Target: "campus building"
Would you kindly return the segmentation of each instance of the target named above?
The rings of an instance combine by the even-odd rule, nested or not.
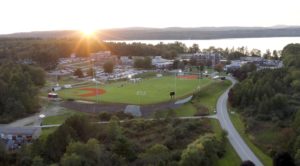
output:
[[[190,58],[190,61],[193,61],[198,64],[203,64],[207,66],[214,66],[219,63],[220,63],[221,57],[222,59],[221,54],[213,53],[203,52],[199,52],[201,53],[197,53],[193,54]]]
[[[90,57],[93,62],[94,60],[95,64],[101,65],[108,61],[111,61],[116,64],[118,61],[118,60],[117,56],[113,55],[112,55],[110,51],[100,51],[96,53],[91,53]]]
[[[258,70],[265,69],[274,69],[283,67],[283,65],[282,61],[278,60],[271,60],[265,59],[261,57],[241,57],[240,60],[233,60],[232,59],[231,64],[225,66],[224,69],[226,71],[233,70],[241,68],[244,64],[251,63],[255,64],[256,65]]]
[[[160,56],[154,56],[156,57],[152,58],[152,65],[156,67],[157,68],[167,68],[173,65],[173,60],[170,60],[164,59]]]
[[[133,59],[127,56],[121,56],[120,59],[120,64],[124,65],[133,66],[134,62]]]

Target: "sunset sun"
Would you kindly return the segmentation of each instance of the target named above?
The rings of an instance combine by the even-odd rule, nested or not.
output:
[[[79,30],[86,36],[91,36],[95,34],[96,30],[91,28],[86,28]]]

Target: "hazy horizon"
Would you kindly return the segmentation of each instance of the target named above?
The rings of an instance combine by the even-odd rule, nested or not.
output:
[[[161,29],[176,28],[180,28],[184,29],[195,28],[216,28],[275,28],[298,27],[296,28],[300,27],[300,25],[274,25],[270,26],[206,26],[198,27],[200,26],[192,27],[179,26],[165,27],[146,27],[140,26],[122,27],[116,27],[98,28],[94,30],[97,31],[106,30],[123,29],[137,29],[141,28],[148,29]],[[46,30],[39,30],[21,31],[5,33],[1,33],[0,31],[0,35],[6,35],[18,33],[25,33],[38,32],[42,32],[61,31],[80,31],[80,29],[50,29]]]
[[[1,2],[0,18],[2,22],[0,29],[0,34],[6,34],[20,32],[45,31],[56,30],[67,30],[104,29],[117,28],[140,27],[162,28],[169,27],[259,27],[266,27],[282,25],[300,25],[300,11],[297,9],[300,2],[295,0],[279,1],[273,1],[267,0],[263,1],[255,0],[249,0],[241,2],[237,0],[229,0],[225,1],[217,0],[203,0],[199,1],[193,0],[168,0],[162,1],[156,0],[150,1],[132,0],[122,1],[114,0],[106,1],[88,0],[82,1],[58,0],[46,1],[30,0],[24,1],[10,0]]]

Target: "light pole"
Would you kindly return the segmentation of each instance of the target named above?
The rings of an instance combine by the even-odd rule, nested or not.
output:
[[[146,91],[138,91],[137,90],[136,95],[139,96],[139,105],[141,105],[141,97],[146,95]]]
[[[177,91],[177,73],[181,73],[182,72],[181,68],[178,72],[176,70],[175,75],[175,94],[174,98],[176,99]]]
[[[96,102],[94,103],[96,103],[94,107],[94,114],[96,111],[96,105],[98,102],[98,96],[99,98],[98,94],[99,96],[98,83],[96,79],[96,70],[95,63],[93,63],[92,74],[93,76],[92,81],[95,82],[96,92]]]

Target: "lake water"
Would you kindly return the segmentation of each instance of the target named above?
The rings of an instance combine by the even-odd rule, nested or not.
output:
[[[247,47],[248,50],[252,50],[253,48],[258,49],[264,52],[268,49],[273,50],[282,50],[284,46],[285,46],[290,43],[300,43],[300,37],[276,37],[272,38],[239,38],[223,39],[201,40],[111,40],[109,41],[116,42],[123,42],[130,43],[137,42],[149,44],[157,44],[161,42],[166,43],[173,43],[176,41],[184,43],[188,47],[195,43],[198,44],[201,49],[210,47],[211,46],[224,49],[228,47],[228,48]]]

